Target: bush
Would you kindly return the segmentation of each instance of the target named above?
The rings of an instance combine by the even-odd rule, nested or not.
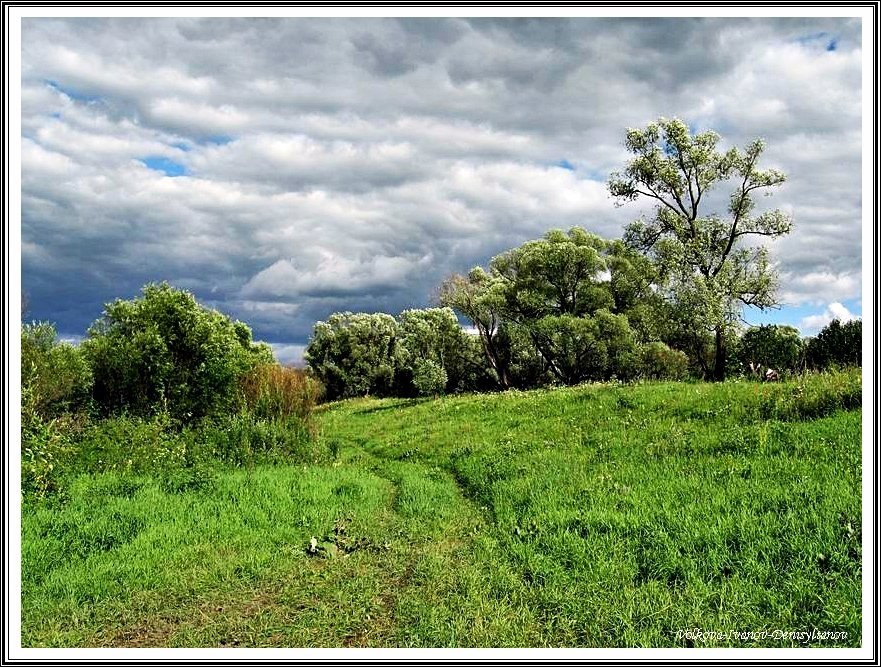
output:
[[[57,420],[26,419],[23,414],[22,427],[21,464],[21,491],[23,497],[42,497],[59,490],[66,463],[73,451],[69,430],[64,423]]]
[[[79,349],[69,344],[56,342],[56,331],[53,325],[43,322],[23,325],[21,331],[21,366],[22,410],[34,412],[40,419],[49,420],[67,413],[86,411],[89,405],[93,380],[92,373],[86,360]]]
[[[642,346],[640,363],[642,376],[649,379],[670,380],[682,380],[688,375],[689,361],[687,355],[679,350],[674,350],[662,342],[651,342]]]
[[[441,394],[444,390],[447,384],[447,373],[439,364],[431,360],[418,358],[413,362],[412,377],[412,381],[419,396],[428,396]]]
[[[147,417],[165,411],[181,422],[194,422],[204,416],[236,408],[239,379],[258,363],[272,361],[268,347],[252,344],[250,328],[198,303],[193,295],[163,283],[143,287],[143,296],[129,301],[117,300],[105,306],[104,316],[93,324],[82,347],[95,375],[94,396],[104,415],[125,412]]]

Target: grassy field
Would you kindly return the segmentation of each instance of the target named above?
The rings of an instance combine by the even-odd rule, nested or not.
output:
[[[861,638],[861,428],[859,372],[847,372],[764,386],[751,383],[595,386],[425,400],[351,400],[321,408],[319,446],[327,454],[310,464],[196,468],[173,474],[107,472],[77,475],[63,493],[22,509],[22,638],[24,646],[826,646],[859,646]],[[690,638],[677,631],[694,628],[710,632],[769,632],[767,636]],[[806,641],[771,634],[815,630],[845,634]]]

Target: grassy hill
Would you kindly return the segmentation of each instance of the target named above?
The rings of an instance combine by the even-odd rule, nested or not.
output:
[[[112,472],[78,475],[64,496],[24,508],[22,544],[22,620],[24,645],[66,646],[859,646],[861,617],[861,425],[859,373],[849,371],[766,385],[750,383],[600,386],[415,400],[354,400],[324,406],[319,415],[319,445],[328,454],[304,465],[198,468],[167,476]],[[814,629],[840,634],[807,641],[773,634]],[[753,637],[683,635],[695,627],[707,632],[757,632]]]

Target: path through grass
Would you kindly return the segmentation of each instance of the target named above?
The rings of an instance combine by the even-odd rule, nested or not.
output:
[[[354,400],[325,407],[320,415],[321,443],[335,458],[326,464],[218,469],[171,483],[164,477],[110,473],[80,476],[63,498],[25,508],[23,515],[23,643],[46,646],[682,646],[693,642],[676,631],[695,627],[710,631],[836,631],[839,639],[814,641],[815,646],[857,646],[860,641],[861,518],[859,376],[854,372],[778,386],[749,384],[662,384],[633,387],[592,387],[427,400]],[[699,645],[804,646],[795,640],[717,639]]]

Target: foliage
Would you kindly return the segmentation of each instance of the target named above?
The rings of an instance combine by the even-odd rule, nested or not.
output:
[[[439,300],[442,305],[457,310],[470,320],[476,330],[488,363],[496,378],[497,386],[505,390],[511,386],[511,361],[510,349],[504,329],[503,313],[505,306],[504,284],[499,277],[491,275],[479,267],[474,267],[467,276],[452,274],[441,285],[439,291]]]
[[[774,169],[760,171],[756,166],[765,146],[761,140],[754,140],[743,151],[733,148],[723,153],[716,150],[720,136],[710,131],[693,134],[683,121],[661,119],[643,129],[628,129],[625,146],[634,156],[622,172],[613,174],[609,182],[609,191],[622,203],[644,197],[657,203],[653,219],[633,222],[626,230],[625,243],[647,253],[659,269],[669,294],[681,311],[688,313],[694,327],[713,333],[715,340],[713,378],[724,380],[726,368],[726,339],[744,304],[765,308],[775,304],[776,276],[764,247],[745,247],[741,241],[748,236],[775,238],[791,231],[791,219],[777,209],[754,214],[756,191],[779,186],[785,181],[784,173]],[[706,215],[700,208],[706,194],[718,185],[731,179],[735,184],[729,201],[727,219],[716,213]]]
[[[800,369],[803,357],[804,347],[799,331],[793,327],[784,325],[764,325],[749,328],[740,339],[739,356],[742,367],[742,372],[749,372],[750,364],[760,364],[765,368],[771,368],[779,372],[795,372]]]
[[[239,379],[256,364],[273,360],[267,346],[252,344],[250,329],[244,324],[200,305],[191,293],[161,283],[144,286],[141,298],[115,301],[106,305],[103,316],[91,326],[82,347],[95,375],[94,396],[104,414],[124,412],[145,416],[165,411],[180,422],[193,422],[207,415],[236,408]]]
[[[21,382],[23,394],[22,410],[32,410],[41,419],[48,420],[62,415],[88,409],[93,380],[92,372],[80,349],[69,344],[56,342],[57,335],[53,325],[42,321],[21,325]]]
[[[501,278],[504,284],[505,312],[514,321],[520,324],[550,315],[570,315],[579,316],[591,314],[602,308],[611,308],[614,304],[612,295],[601,283],[599,274],[608,267],[602,253],[608,244],[600,238],[576,226],[567,232],[550,230],[543,239],[531,241],[494,257],[490,263],[493,274]]]
[[[572,315],[546,316],[534,322],[531,327],[536,346],[547,361],[550,370],[562,384],[575,384],[588,380],[605,380],[614,376],[620,379],[631,379],[637,370],[636,345],[626,317],[601,309],[592,316],[577,317]]]
[[[392,395],[399,353],[399,326],[392,316],[382,313],[371,314],[344,312],[332,314],[327,320],[316,323],[312,336],[306,348],[304,356],[310,367],[323,384],[329,399],[368,395]]]
[[[419,395],[425,395],[469,389],[468,381],[474,359],[468,355],[470,347],[467,333],[462,330],[452,308],[407,309],[398,317],[400,351],[398,362],[398,373],[403,376],[399,384],[412,384]],[[443,385],[437,385],[443,375]]]
[[[853,366],[861,366],[862,360],[862,323],[860,319],[851,320],[842,324],[839,319],[835,319],[822,329],[817,336],[808,340],[805,348],[806,363],[811,368],[821,370],[833,365],[842,367]]]
[[[443,393],[448,381],[447,373],[441,365],[430,359],[416,357],[413,362],[412,369],[412,382],[419,396],[435,396]]]
[[[660,380],[681,380],[685,378],[688,372],[688,358],[685,353],[671,348],[661,342],[655,341],[643,345],[640,350],[641,358],[640,373],[644,378]]]

